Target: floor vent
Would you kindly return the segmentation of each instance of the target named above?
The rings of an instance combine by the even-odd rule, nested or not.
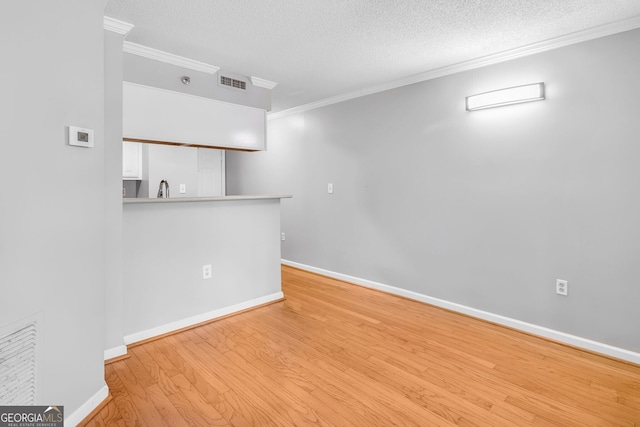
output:
[[[220,84],[224,86],[232,87],[233,88],[242,90],[246,90],[246,82],[241,80],[234,79],[226,76],[220,76]]]
[[[0,337],[0,405],[34,405],[36,392],[36,323],[34,322],[20,328],[10,333]]]

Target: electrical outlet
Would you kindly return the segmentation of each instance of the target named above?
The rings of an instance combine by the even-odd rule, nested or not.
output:
[[[284,232],[282,232],[281,235],[281,240],[284,241],[286,240],[286,236]]]
[[[206,279],[211,279],[212,277],[212,267],[209,263],[208,265],[203,265],[202,270],[202,274],[203,280]]]
[[[557,279],[556,282],[556,294],[566,296],[568,296],[568,281],[559,279]]]
[[[185,194],[186,192],[186,184],[180,184],[179,187],[179,193],[181,194]]]
[[[328,183],[327,190],[329,194],[333,194],[334,190],[333,189],[333,185],[332,183]]]

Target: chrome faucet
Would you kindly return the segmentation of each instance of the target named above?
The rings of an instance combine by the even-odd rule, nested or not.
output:
[[[161,180],[158,191],[157,196],[157,198],[169,198],[169,186],[168,181],[164,180]]]

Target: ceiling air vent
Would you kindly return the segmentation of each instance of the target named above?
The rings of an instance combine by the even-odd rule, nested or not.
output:
[[[241,90],[246,90],[246,82],[244,81],[225,76],[220,76],[220,85],[221,85]]]

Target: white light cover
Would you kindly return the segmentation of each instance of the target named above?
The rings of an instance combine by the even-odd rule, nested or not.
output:
[[[544,87],[544,83],[537,83],[498,90],[479,94],[466,97],[466,110],[470,111],[501,106],[540,100],[545,99]]]

